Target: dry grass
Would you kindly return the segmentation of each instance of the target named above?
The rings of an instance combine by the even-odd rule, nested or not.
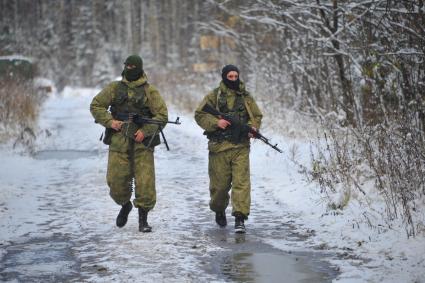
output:
[[[305,170],[312,180],[317,181],[320,185],[322,192],[326,194],[339,193],[349,196],[349,192],[368,194],[362,189],[362,184],[366,179],[374,180],[376,190],[381,195],[386,207],[386,217],[389,223],[396,219],[402,219],[408,237],[417,235],[424,223],[420,212],[423,208],[423,197],[425,193],[425,150],[423,146],[425,142],[425,138],[418,126],[414,116],[400,115],[399,119],[394,119],[391,124],[382,124],[361,128],[335,128],[328,124],[325,125],[326,131],[324,138],[319,138],[318,142],[313,145],[312,156],[313,165],[311,171]],[[334,207],[342,210],[348,203],[349,199]]]
[[[41,102],[41,98],[35,91],[31,80],[27,80],[15,77],[14,79],[7,78],[0,80],[0,142],[5,142],[20,135],[24,128],[33,128],[35,124]]]

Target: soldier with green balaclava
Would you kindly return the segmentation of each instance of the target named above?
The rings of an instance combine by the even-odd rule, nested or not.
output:
[[[128,216],[134,205],[139,211],[139,232],[150,232],[151,228],[147,221],[148,212],[155,206],[156,200],[154,158],[154,147],[159,144],[158,125],[150,124],[137,125],[130,118],[125,120],[119,119],[117,113],[121,115],[139,115],[166,123],[168,119],[168,113],[166,105],[156,88],[147,82],[147,77],[143,69],[143,62],[141,57],[137,55],[131,55],[125,60],[122,80],[112,82],[94,97],[90,105],[90,110],[96,122],[104,126],[109,134],[103,141],[109,145],[107,176],[107,183],[110,189],[110,195],[115,202],[122,206],[116,219],[116,226],[123,227],[127,222]],[[131,201],[133,187],[136,194],[132,205]]]
[[[219,85],[205,97],[195,112],[195,119],[199,126],[205,130],[204,134],[208,137],[209,163],[208,167],[210,182],[210,209],[215,212],[215,220],[220,227],[225,227],[227,223],[225,211],[231,199],[232,207],[232,214],[235,218],[235,233],[245,233],[244,221],[248,219],[250,211],[250,193],[251,189],[250,182],[250,171],[249,158],[251,133],[242,130],[239,135],[235,135],[235,129],[229,121],[210,114],[202,110],[207,104],[222,113],[229,115],[241,123],[249,126],[255,131],[261,126],[262,114],[252,95],[246,90],[245,85],[239,78],[239,69],[233,65],[227,65],[222,70],[222,80]],[[231,190],[231,196],[228,195]]]

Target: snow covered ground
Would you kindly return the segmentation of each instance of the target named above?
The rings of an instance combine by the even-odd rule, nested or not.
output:
[[[236,281],[273,282],[270,278],[258,276],[274,266],[274,275],[280,268],[293,283],[305,280],[312,282],[425,282],[425,241],[422,234],[412,240],[406,238],[403,228],[373,229],[360,221],[362,209],[360,201],[354,201],[343,211],[329,211],[316,185],[305,183],[303,176],[289,159],[289,148],[296,144],[298,162],[309,164],[309,141],[273,137],[285,151],[281,155],[258,141],[254,142],[251,150],[252,194],[252,215],[247,223],[247,235],[242,237],[234,235],[231,223],[226,229],[218,229],[208,206],[208,184],[206,139],[189,114],[181,115],[182,126],[168,125],[165,131],[171,149],[168,153],[163,145],[156,149],[157,191],[157,205],[150,215],[153,232],[146,235],[138,232],[136,210],[131,211],[128,224],[122,230],[114,226],[119,207],[110,199],[105,180],[107,156],[107,148],[98,140],[103,129],[94,123],[88,110],[89,104],[96,90],[66,88],[60,97],[50,97],[43,107],[35,149],[37,153],[34,157],[18,154],[7,145],[1,147],[0,180],[0,281],[26,281],[149,282],[213,282]],[[170,110],[170,120],[177,116],[176,111]],[[249,270],[240,275],[243,268]],[[272,264],[280,261],[282,266]]]

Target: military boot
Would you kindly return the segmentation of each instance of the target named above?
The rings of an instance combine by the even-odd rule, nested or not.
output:
[[[148,212],[141,208],[138,209],[139,215],[139,231],[142,232],[150,232],[152,231],[152,227],[148,225],[147,218]]]
[[[224,211],[222,212],[216,212],[215,220],[217,224],[221,227],[225,227],[227,225],[227,221],[225,212]]]
[[[116,219],[116,225],[120,228],[126,225],[130,211],[132,210],[132,205],[130,201],[129,200],[126,204],[122,205],[122,207]]]
[[[244,223],[244,219],[245,219],[244,215],[238,212],[234,214],[235,218],[235,233],[242,234],[246,232]]]

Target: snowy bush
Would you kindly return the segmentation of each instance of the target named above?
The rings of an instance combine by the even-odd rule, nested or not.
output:
[[[418,233],[422,233],[424,225],[423,220],[425,193],[425,161],[424,134],[415,124],[416,118],[409,116],[402,116],[388,125],[381,124],[362,128],[335,128],[333,123],[324,124],[326,130],[322,137],[312,144],[312,165],[311,169],[304,168],[311,180],[319,183],[321,190],[328,198],[330,209],[343,209],[350,201],[352,192],[356,192],[359,198],[368,199],[371,192],[365,184],[373,182],[373,186],[379,194],[380,198],[369,200],[384,203],[387,225],[391,226],[392,220],[401,219],[406,230],[407,236],[414,236]],[[367,210],[380,205],[371,203]],[[368,222],[371,227],[379,223]]]

